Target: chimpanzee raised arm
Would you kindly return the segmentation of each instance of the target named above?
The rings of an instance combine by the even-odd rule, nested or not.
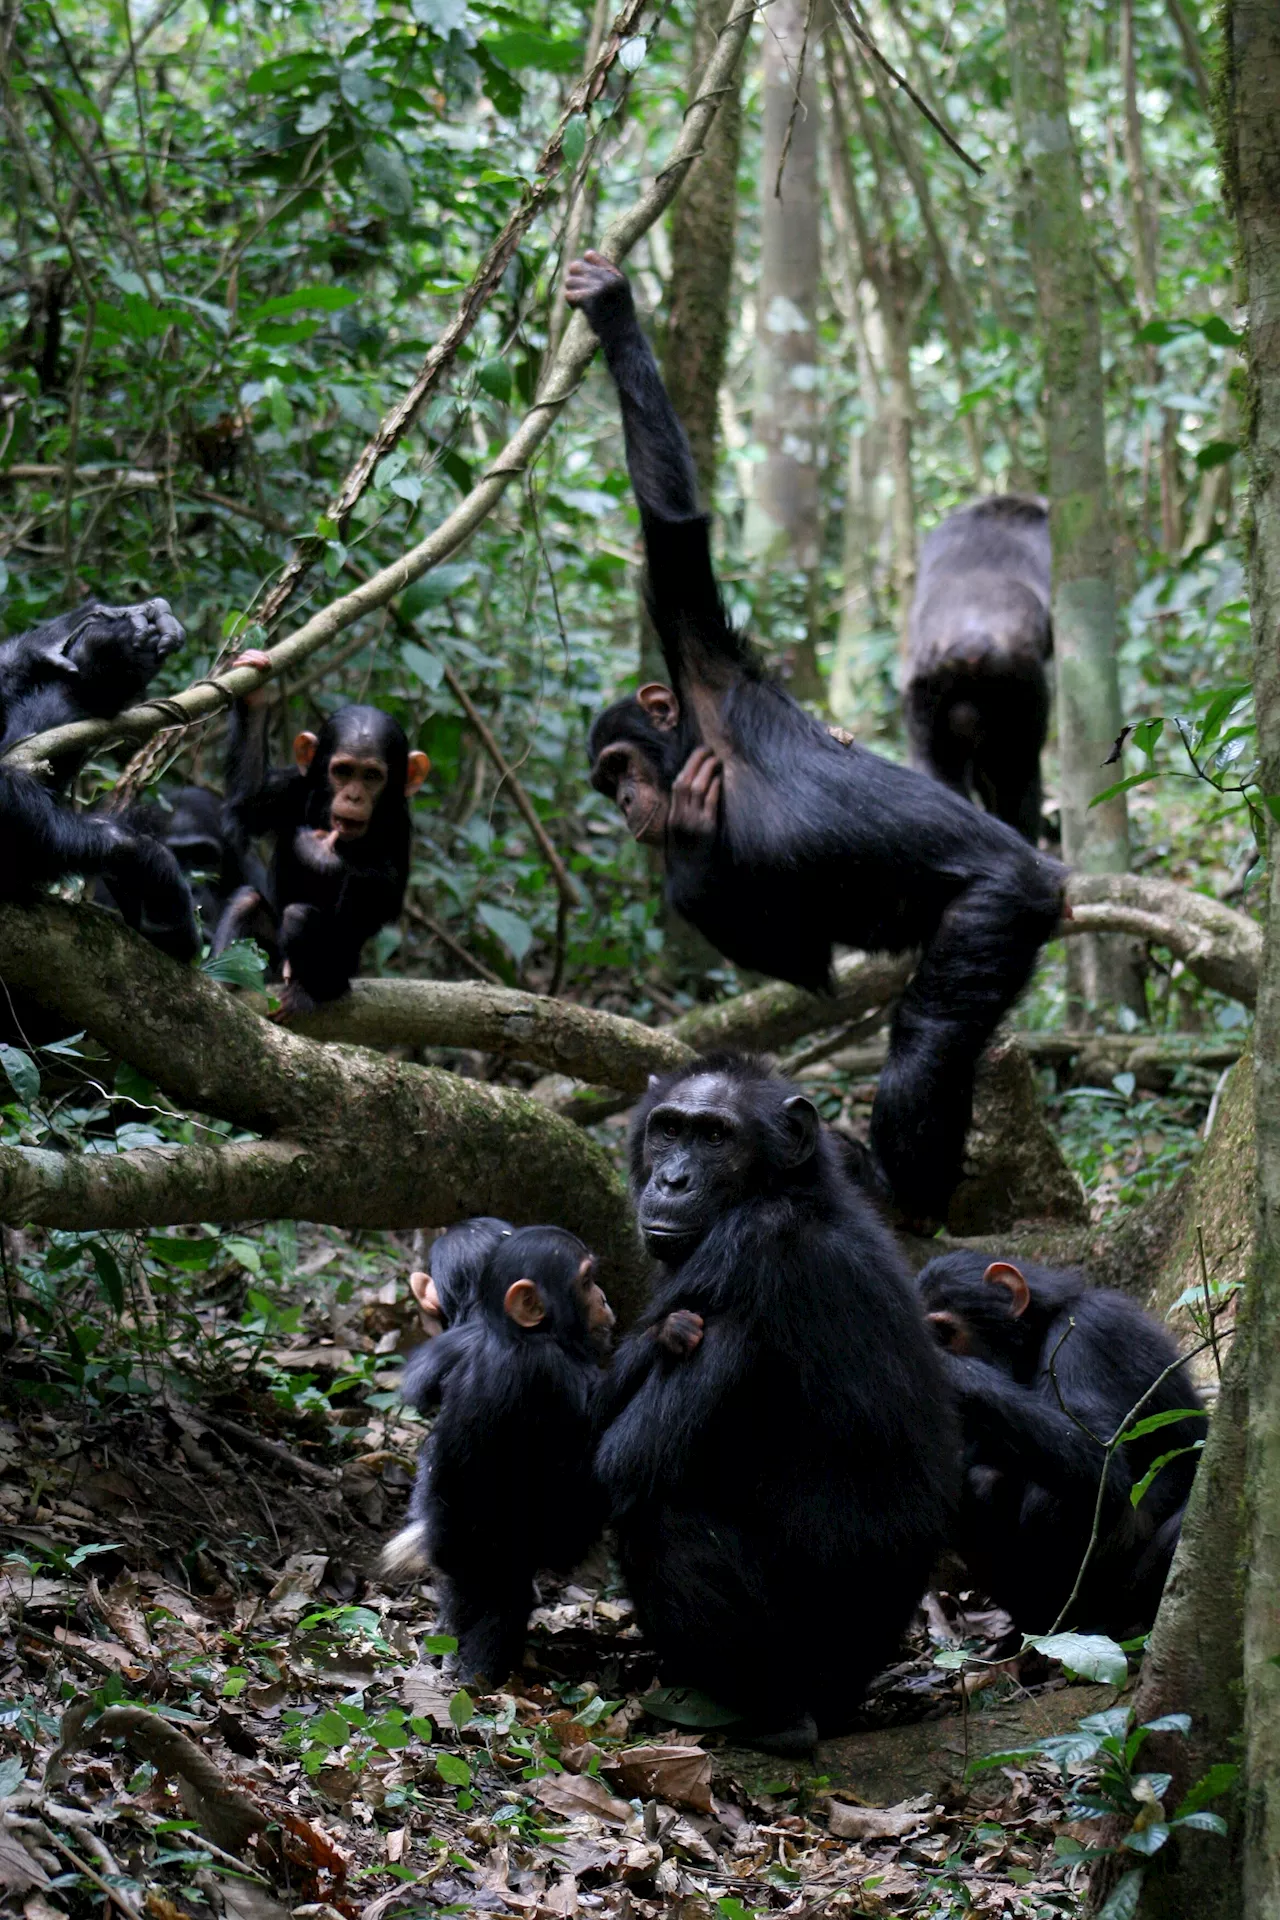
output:
[[[590,738],[593,784],[617,801],[635,838],[664,848],[670,903],[732,961],[817,992],[828,988],[835,945],[892,952],[923,948],[923,958],[897,1010],[872,1118],[872,1151],[903,1211],[914,1219],[939,1220],[960,1175],[977,1058],[1024,984],[1060,916],[1065,875],[1004,825],[928,777],[837,741],[770,676],[725,614],[711,568],[707,520],[698,512],[691,459],[620,271],[593,252],[567,269],[566,297],[583,310],[602,343],[621,401],[629,464],[645,536],[650,603],[672,684],[644,686],[597,717]]]
[[[1173,1554],[1203,1432],[1199,1398],[1170,1335],[1121,1293],[1088,1289],[1081,1274],[1011,1264],[966,1251],[942,1256],[926,1265],[917,1282],[921,1301],[944,1356],[962,1420],[967,1470],[956,1545],[978,1580],[1027,1632],[1045,1632],[1054,1624],[1073,1591],[1099,1513],[1098,1535],[1068,1625],[1126,1636],[1151,1626]],[[1186,1412],[1187,1416],[1107,1452],[1108,1445],[1128,1420]],[[1163,1459],[1135,1509],[1130,1492]]]
[[[161,948],[181,960],[193,958],[200,945],[189,889],[170,849],[121,818],[73,812],[62,799],[82,756],[63,754],[54,761],[52,790],[24,772],[0,766],[0,823],[5,853],[0,863],[0,900],[28,900],[40,887],[72,875],[97,876],[108,882],[123,917]],[[164,659],[183,643],[184,633],[166,601],[159,599],[115,608],[93,602],[0,644],[0,756],[24,737],[85,718],[111,717],[142,695]]]
[[[213,944],[216,953],[241,936],[257,937],[283,969],[282,1017],[304,1012],[346,993],[366,940],[400,914],[409,873],[411,834],[408,801],[430,769],[425,753],[411,752],[400,724],[377,708],[351,705],[330,716],[319,733],[301,732],[294,741],[295,768],[272,769],[267,754],[265,695],[261,691],[233,708],[228,735],[225,821],[234,844],[242,849],[261,834],[274,834],[275,847],[268,895],[253,886],[241,889],[227,907]],[[260,664],[262,656],[250,652],[237,663]]]

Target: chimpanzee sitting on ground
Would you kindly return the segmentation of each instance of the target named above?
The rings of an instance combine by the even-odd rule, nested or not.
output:
[[[433,1431],[423,1448],[409,1506],[410,1522],[385,1548],[382,1568],[392,1577],[407,1578],[431,1565],[444,1577],[445,1627],[457,1636],[461,1676],[500,1684],[520,1663],[538,1568],[570,1569],[589,1549],[607,1517],[591,1468],[601,1364],[609,1349],[614,1316],[594,1278],[594,1258],[573,1234],[544,1225],[502,1235],[478,1278],[477,1310],[415,1352],[401,1391],[422,1413],[440,1404]]]
[[[5,854],[0,866],[0,900],[30,900],[41,886],[75,875],[106,878],[124,918],[165,951],[185,961],[200,947],[190,894],[174,855],[156,840],[105,814],[77,814],[61,801],[84,756],[73,752],[56,756],[51,790],[25,772],[0,766],[0,824]],[[111,717],[142,695],[164,659],[181,645],[185,633],[165,600],[113,608],[93,602],[0,644],[0,756],[25,737],[83,719]]]
[[[734,962],[818,992],[828,987],[834,945],[900,953],[920,946],[924,956],[898,1007],[872,1116],[871,1149],[904,1212],[915,1219],[941,1219],[960,1175],[977,1058],[1027,979],[1062,910],[1064,871],[1026,846],[1012,830],[927,777],[836,741],[765,672],[754,650],[726,617],[711,565],[707,516],[699,511],[692,460],[620,271],[593,252],[567,269],[566,294],[601,338],[622,408],[628,461],[644,533],[649,603],[673,686],[648,685],[599,716],[591,731],[592,784],[617,801],[635,838],[664,849],[671,905]]]
[[[720,1054],[650,1085],[631,1130],[631,1179],[646,1245],[664,1267],[643,1322],[621,1347],[606,1391],[609,1422],[597,1454],[597,1471],[610,1495],[626,1582],[670,1683],[696,1686],[751,1719],[755,1742],[777,1751],[802,1751],[847,1720],[871,1675],[893,1652],[951,1528],[959,1445],[938,1358],[891,1235],[843,1168],[838,1147],[807,1098],[753,1060]]]
[[[976,792],[986,808],[1036,845],[1041,825],[1040,755],[1046,738],[1050,700],[1046,664],[1052,653],[1049,526],[1045,503],[1029,496],[1006,494],[983,499],[949,516],[923,541],[908,640],[906,714],[914,764],[968,798]]]
[[[194,904],[207,937],[213,937],[231,896],[247,884],[262,892],[266,884],[265,870],[253,850],[237,851],[222,828],[222,797],[205,787],[188,786],[134,803],[119,818],[133,832],[146,834],[170,848],[189,883]],[[95,891],[95,898],[108,905],[116,904],[110,887],[104,882]]]
[[[409,1287],[424,1316],[429,1338],[469,1317],[476,1310],[479,1281],[486,1261],[502,1239],[516,1231],[510,1222],[493,1216],[477,1216],[460,1223],[441,1234],[430,1247],[430,1271],[412,1271],[409,1277]],[[407,1362],[403,1384],[404,1396],[413,1402],[415,1356]]]
[[[962,1420],[966,1468],[957,1546],[974,1577],[1026,1632],[1044,1633],[1054,1626],[1072,1594],[1091,1537],[1106,1445],[1120,1429],[1157,1414],[1200,1409],[1200,1400],[1170,1335],[1121,1293],[1088,1289],[1081,1274],[989,1261],[985,1254],[963,1250],[931,1261],[918,1276],[919,1297],[941,1347]],[[1096,1545],[1065,1625],[1126,1636],[1149,1629],[1159,1603],[1191,1485],[1205,1421],[1190,1414],[1115,1449],[1108,1469]],[[1156,1462],[1176,1453],[1159,1468],[1135,1510],[1129,1495]]]
[[[401,912],[410,866],[411,826],[407,802],[430,770],[426,754],[411,751],[400,724],[374,706],[348,706],[329,717],[318,735],[302,731],[294,741],[295,768],[279,771],[268,766],[266,692],[262,689],[233,708],[228,735],[225,823],[234,847],[242,851],[262,834],[274,834],[275,845],[269,894],[248,886],[232,898],[212,943],[215,954],[240,937],[255,937],[282,968],[285,985],[278,1014],[284,1019],[346,994],[366,941]],[[265,656],[253,651],[240,656],[236,664],[262,665]]]

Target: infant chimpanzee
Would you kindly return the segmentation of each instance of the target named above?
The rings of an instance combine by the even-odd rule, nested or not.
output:
[[[614,1316],[594,1277],[594,1258],[575,1236],[556,1227],[538,1226],[501,1234],[477,1278],[474,1309],[414,1353],[401,1391],[420,1412],[441,1408],[421,1453],[406,1526],[384,1550],[383,1569],[390,1576],[410,1577],[430,1563],[442,1577],[445,1625],[458,1638],[460,1677],[499,1683],[521,1663],[535,1575],[540,1566],[568,1570],[588,1551],[605,1520],[605,1502],[592,1473],[600,1366],[609,1351]]]

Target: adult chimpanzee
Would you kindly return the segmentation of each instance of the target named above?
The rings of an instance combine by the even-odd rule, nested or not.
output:
[[[922,947],[924,956],[898,1007],[872,1118],[871,1147],[902,1209],[915,1218],[941,1218],[960,1174],[976,1059],[1027,978],[1061,911],[1064,874],[999,821],[976,811],[936,781],[836,740],[763,671],[755,652],[727,619],[711,567],[707,518],[698,509],[693,463],[620,271],[593,252],[569,267],[566,292],[600,337],[621,402],[628,461],[646,544],[649,604],[674,685],[647,685],[597,718],[590,736],[593,784],[616,800],[636,839],[665,848],[669,901],[731,960],[813,990],[827,988],[834,944],[897,952]]]
[[[188,786],[135,803],[120,816],[125,827],[160,841],[173,852],[190,885],[194,904],[206,933],[212,937],[232,895],[247,884],[261,891],[266,885],[265,871],[253,849],[235,849],[222,826],[223,799],[208,788]],[[104,881],[94,893],[105,904],[114,904],[114,894]]]
[[[1121,1293],[1088,1289],[1081,1274],[989,1260],[985,1254],[963,1250],[931,1261],[918,1276],[919,1297],[941,1346],[963,1424],[966,1468],[957,1545],[976,1579],[1026,1632],[1045,1632],[1057,1621],[1071,1595],[1091,1538],[1107,1445],[1121,1429],[1153,1415],[1201,1408],[1200,1399],[1168,1333]],[[1189,1416],[1114,1449],[1107,1469],[1098,1536],[1068,1624],[1125,1636],[1151,1626],[1177,1539],[1198,1456],[1193,1450],[1204,1435],[1203,1417]],[[1162,1458],[1177,1454],[1160,1466],[1135,1509],[1130,1492]]]
[[[1006,494],[984,499],[947,517],[923,542],[910,624],[905,692],[907,722],[914,763],[962,795],[978,794],[986,808],[1034,844],[1039,840],[1041,805],[1040,757],[1047,731],[1050,700],[1046,664],[1052,652],[1049,527],[1045,503],[1034,497]]]
[[[319,1003],[340,998],[348,989],[365,941],[400,914],[409,873],[411,833],[408,801],[430,770],[426,754],[411,751],[400,724],[375,707],[345,706],[327,720],[320,733],[300,732],[294,742],[295,768],[274,770],[268,765],[266,693],[262,690],[234,705],[228,734],[225,824],[235,847],[243,849],[261,834],[274,834],[275,846],[269,890],[244,887],[227,907],[213,943],[215,953],[245,935],[259,939],[283,969],[282,1017],[310,1011]],[[238,664],[262,664],[262,654],[240,655]]]
[[[594,1259],[575,1235],[544,1225],[502,1235],[481,1270],[474,1311],[414,1354],[402,1392],[422,1412],[441,1405],[432,1433],[422,1451],[405,1528],[384,1549],[384,1571],[405,1578],[431,1563],[445,1579],[444,1612],[447,1629],[457,1635],[462,1676],[500,1682],[520,1663],[538,1568],[568,1569],[587,1551],[605,1521],[604,1503],[591,1471],[600,1368],[610,1343],[613,1315],[594,1278]]]
[[[892,1238],[860,1189],[844,1173],[838,1148],[808,1099],[753,1060],[719,1054],[649,1085],[631,1133],[631,1178],[646,1244],[664,1267],[643,1322],[621,1347],[607,1391],[608,1424],[597,1454],[597,1471],[611,1498],[623,1567],[638,1613],[672,1683],[695,1685],[751,1719],[756,1741],[779,1751],[804,1750],[847,1717],[872,1673],[893,1652],[950,1528],[959,1446],[940,1365]]]
[[[443,1232],[430,1249],[430,1270],[410,1272],[409,1286],[427,1321],[432,1335],[469,1317],[476,1309],[479,1282],[485,1263],[501,1239],[516,1231],[509,1221],[490,1216],[475,1216]],[[415,1358],[408,1359],[403,1383],[406,1397],[412,1401]]]
[[[74,874],[106,878],[126,920],[164,950],[185,961],[198,952],[199,940],[189,891],[173,853],[152,838],[105,814],[76,814],[61,800],[83,756],[72,751],[54,757],[52,790],[24,772],[0,766],[0,825],[6,853],[0,865],[0,900],[28,900],[40,886]],[[0,755],[27,736],[83,719],[110,717],[142,695],[164,659],[181,644],[185,634],[165,600],[157,599],[116,608],[92,602],[0,644]]]

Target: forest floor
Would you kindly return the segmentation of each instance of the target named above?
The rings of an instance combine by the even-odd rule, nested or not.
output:
[[[543,1587],[524,1675],[514,1690],[474,1700],[448,1681],[430,1589],[384,1591],[375,1572],[377,1550],[399,1522],[422,1427],[395,1402],[395,1347],[407,1330],[406,1248],[389,1237],[307,1233],[300,1235],[293,1284],[312,1304],[269,1316],[251,1289],[249,1319],[188,1279],[184,1336],[152,1301],[113,1322],[121,1352],[99,1351],[77,1386],[47,1340],[18,1334],[0,1391],[0,1878],[5,1910],[38,1920],[105,1910],[157,1920],[383,1920],[456,1913],[746,1916],[751,1913],[1056,1916],[1078,1911],[1071,1863],[1054,1849],[1069,1823],[1056,1771],[1012,1763],[966,1779],[966,1761],[1063,1731],[1114,1699],[1109,1689],[1070,1687],[1048,1662],[1000,1665],[1019,1643],[1003,1616],[943,1592],[930,1596],[895,1666],[874,1683],[860,1726],[801,1765],[736,1747],[705,1702],[666,1695],[604,1550],[572,1580]],[[981,1690],[962,1697],[959,1675],[934,1664],[939,1648],[961,1644],[989,1662]]]

